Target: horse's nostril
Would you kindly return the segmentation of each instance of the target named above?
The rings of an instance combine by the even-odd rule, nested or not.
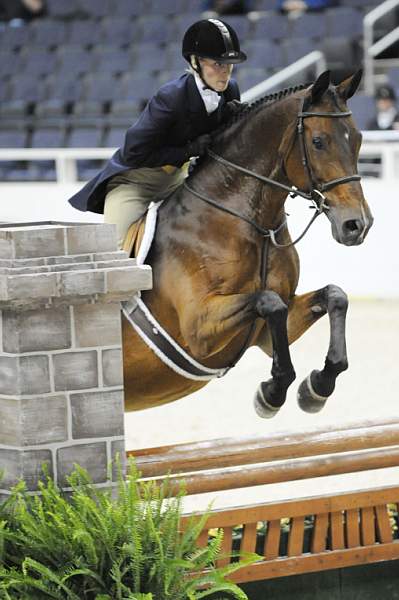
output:
[[[349,220],[344,223],[344,228],[349,232],[355,232],[361,230],[360,225],[358,220],[352,219],[354,220]]]

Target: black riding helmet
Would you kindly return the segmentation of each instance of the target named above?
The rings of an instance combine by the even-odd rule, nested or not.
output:
[[[247,58],[246,54],[241,51],[239,41],[236,33],[232,27],[226,23],[217,19],[207,19],[198,21],[189,27],[184,36],[182,46],[182,53],[184,58],[191,64],[190,55],[202,58],[208,58],[223,64],[232,64],[244,62]]]

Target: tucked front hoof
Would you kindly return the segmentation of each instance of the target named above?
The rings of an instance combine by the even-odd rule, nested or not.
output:
[[[259,416],[262,418],[271,418],[275,416],[280,410],[281,406],[273,406],[267,399],[265,393],[267,389],[267,382],[262,382],[256,392],[254,400],[254,407],[257,414]]]
[[[329,396],[322,396],[316,393],[313,388],[311,380],[312,375],[317,373],[317,371],[313,371],[305,380],[303,380],[298,389],[297,400],[300,407],[304,412],[312,413],[316,413],[322,410]]]

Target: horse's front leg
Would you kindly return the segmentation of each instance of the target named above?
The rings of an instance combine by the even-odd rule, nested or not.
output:
[[[273,360],[271,372],[272,376],[269,380],[260,384],[255,396],[255,409],[258,415],[264,418],[273,417],[285,402],[287,389],[294,380],[296,375],[290,357],[287,329],[287,324],[288,308],[278,294],[270,290],[267,290],[260,293],[255,305],[255,309],[258,315],[266,320],[271,339]]]
[[[327,399],[334,390],[337,376],[348,367],[345,333],[345,321],[348,304],[347,296],[342,289],[334,285],[328,285],[321,289],[296,296],[290,301],[288,320],[288,336],[290,344],[300,337],[303,333],[321,317],[327,313],[330,321],[330,339],[328,351],[324,367],[321,371],[315,370],[300,384],[298,392],[298,403],[305,412],[317,412],[322,409]],[[267,352],[270,347],[270,342],[266,337],[263,341],[263,347]]]

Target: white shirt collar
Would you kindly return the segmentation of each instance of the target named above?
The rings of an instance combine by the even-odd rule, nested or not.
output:
[[[194,72],[194,76],[198,90],[205,105],[208,114],[214,112],[217,108],[219,104],[221,97],[217,92],[208,88],[204,89],[205,85],[204,83],[198,74]]]

